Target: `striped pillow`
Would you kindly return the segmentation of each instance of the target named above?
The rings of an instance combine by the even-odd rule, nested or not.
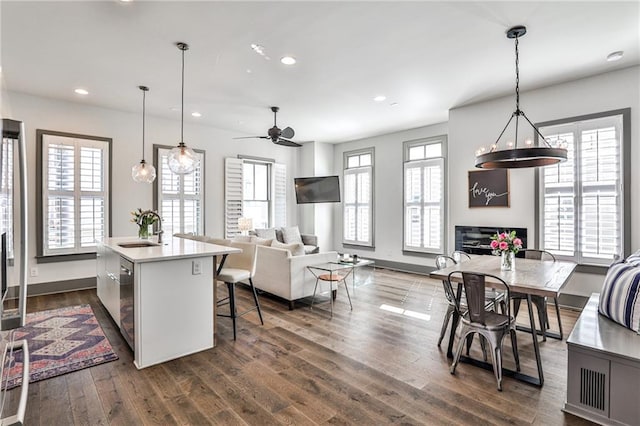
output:
[[[601,294],[598,309],[599,313],[624,326],[640,333],[640,268],[628,263],[619,263],[613,265],[608,269]]]
[[[629,256],[625,259],[625,262],[634,266],[640,266],[640,250],[637,251]]]

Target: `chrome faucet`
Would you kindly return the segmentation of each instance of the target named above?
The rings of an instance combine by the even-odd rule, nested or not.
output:
[[[147,210],[142,212],[139,217],[137,223],[140,227],[142,224],[142,220],[147,216],[155,216],[157,219],[158,226],[158,230],[155,234],[159,235],[158,236],[158,244],[162,244],[162,235],[164,232],[162,229],[162,219],[156,211],[151,210]]]

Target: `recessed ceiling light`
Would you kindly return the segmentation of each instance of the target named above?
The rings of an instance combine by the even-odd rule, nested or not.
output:
[[[386,100],[386,96],[380,95],[377,96],[372,99],[376,102],[381,102],[385,100]]]
[[[78,88],[74,90],[75,93],[81,95],[88,95],[89,93],[86,89]]]
[[[250,69],[246,69],[246,72],[249,74],[253,73],[252,72],[252,70]]]
[[[609,54],[606,59],[607,61],[611,62],[620,60],[623,56],[624,52],[622,51],[616,51]]]
[[[201,113],[197,112],[193,112],[190,114],[194,117],[201,117],[202,115]]]
[[[397,107],[399,104],[397,102],[393,102],[389,105],[392,107]]]
[[[285,56],[280,59],[281,63],[287,65],[292,65],[296,63],[297,62],[295,58],[291,56]]]

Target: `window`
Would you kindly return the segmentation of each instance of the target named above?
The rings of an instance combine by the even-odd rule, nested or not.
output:
[[[363,151],[344,153],[344,169],[343,236],[343,244],[349,244],[373,246],[373,177],[374,149],[371,148]]]
[[[244,158],[225,158],[225,238],[231,238],[240,233],[237,220],[241,217],[252,218],[253,228],[286,227],[287,205],[286,198],[287,194],[286,165],[276,163],[272,160],[249,157]]]
[[[540,169],[538,174],[539,184],[539,220],[540,240],[544,249],[581,264],[608,265],[615,255],[623,255],[628,241],[624,210],[629,208],[628,190],[623,190],[628,184],[624,179],[625,165],[622,158],[629,157],[629,135],[624,132],[624,122],[630,112],[626,110],[540,124],[539,129],[553,145],[565,144],[568,150],[568,158],[566,162]]]
[[[252,218],[254,228],[270,228],[271,181],[270,164],[247,161],[243,162],[243,214],[245,217]]]
[[[154,207],[162,218],[162,225],[165,235],[172,235],[176,233],[192,233],[199,235],[204,234],[204,174],[205,156],[203,150],[194,150],[199,161],[197,166],[192,173],[183,175],[174,174],[169,168],[167,159],[169,152],[173,147],[154,145],[154,162],[157,172],[155,191]]]
[[[102,240],[109,232],[110,198],[110,165],[111,139],[38,130],[40,171],[41,175],[38,180],[39,188],[42,197],[39,201],[41,216],[39,222],[39,233],[42,237],[38,255],[43,258],[60,255],[95,253],[97,241]]]
[[[14,139],[7,138],[3,138],[0,148],[0,235],[6,232],[7,250],[7,259],[11,259],[14,257],[13,248],[13,184],[13,168],[14,158],[13,149]]]
[[[439,253],[444,252],[445,211],[445,168],[446,136],[442,136],[424,140],[404,142],[404,250],[416,252]]]

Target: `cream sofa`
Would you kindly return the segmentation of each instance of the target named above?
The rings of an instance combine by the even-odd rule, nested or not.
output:
[[[293,257],[288,249],[278,248],[257,244],[256,270],[253,280],[255,288],[282,298],[289,302],[289,308],[293,309],[296,300],[312,296],[315,284],[315,277],[306,267],[337,260],[338,256],[336,251],[321,253],[307,254]],[[173,236],[224,245],[229,244],[230,240],[187,234],[176,234]],[[325,283],[323,289],[327,288]]]
[[[292,256],[288,250],[279,248],[258,245],[256,271],[253,281],[256,288],[282,298],[289,301],[289,308],[293,309],[296,300],[314,295],[315,277],[306,267],[337,260],[337,252],[333,251],[322,253],[308,254],[300,256]]]

